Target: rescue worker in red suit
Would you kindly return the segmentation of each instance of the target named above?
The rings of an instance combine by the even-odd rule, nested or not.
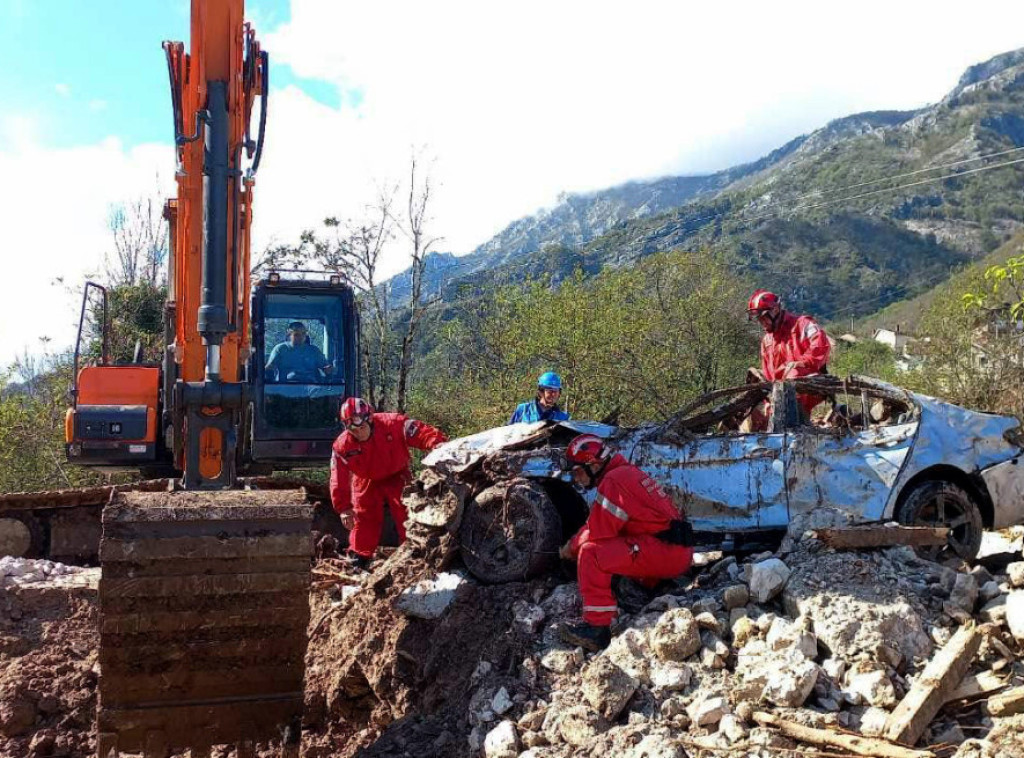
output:
[[[566,642],[595,651],[607,646],[610,640],[609,627],[618,611],[611,584],[614,575],[628,576],[641,581],[673,578],[689,570],[694,550],[689,545],[689,524],[653,478],[610,449],[597,436],[585,434],[574,438],[565,452],[575,482],[586,488],[597,487],[596,497],[586,524],[560,551],[561,558],[578,562],[578,575],[583,604],[583,624],[561,626],[560,635]]]
[[[797,316],[783,309],[779,297],[774,293],[764,290],[756,290],[748,302],[748,317],[751,321],[756,319],[764,331],[761,343],[761,378],[765,381],[777,381],[814,375],[825,372],[831,349],[829,340],[825,332],[812,317],[804,315]],[[797,396],[798,403],[809,418],[811,410],[824,398],[817,395],[803,393]]]
[[[436,428],[398,413],[375,413],[372,407],[361,398],[347,398],[340,409],[340,418],[346,428],[334,443],[331,464],[330,492],[333,506],[346,529],[350,530],[348,560],[358,568],[365,568],[379,545],[384,518],[385,504],[389,507],[401,541],[405,540],[406,510],[401,500],[403,489],[411,480],[409,447],[428,451],[447,441],[447,437]]]

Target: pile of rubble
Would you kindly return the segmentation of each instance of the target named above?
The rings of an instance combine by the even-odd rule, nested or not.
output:
[[[0,757],[89,757],[96,753],[94,727],[96,703],[98,626],[97,591],[99,569],[82,569],[43,560],[0,558],[0,734]]]
[[[566,758],[570,756],[665,758],[704,755],[774,756],[787,753],[974,758],[1023,755],[1024,669],[1016,660],[1024,641],[1024,561],[989,568],[945,565],[922,559],[908,546],[835,551],[807,532],[778,553],[716,560],[694,575],[666,585],[653,598],[628,581],[619,586],[619,597],[633,609],[617,621],[611,646],[597,655],[563,645],[557,636],[558,623],[579,619],[577,584],[558,580],[484,587],[448,567],[438,572],[424,553],[402,549],[358,591],[349,589],[314,646],[311,685],[318,705],[310,726],[322,732],[322,755],[482,755],[488,758]]]

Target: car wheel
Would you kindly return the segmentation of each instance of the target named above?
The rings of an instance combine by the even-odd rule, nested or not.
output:
[[[499,583],[524,580],[556,565],[561,536],[561,519],[549,496],[539,484],[524,479],[488,487],[467,505],[459,531],[459,542],[463,561],[474,576],[484,582]]]
[[[951,552],[964,560],[973,560],[980,549],[983,529],[982,517],[977,505],[961,487],[950,482],[934,480],[919,483],[903,500],[897,511],[896,518],[902,524],[919,526],[946,527],[952,530],[946,548],[926,548],[917,550],[922,556],[932,559],[940,558],[945,553]]]

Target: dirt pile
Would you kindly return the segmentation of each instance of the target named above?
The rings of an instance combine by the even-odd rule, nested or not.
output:
[[[1024,585],[1024,564],[991,573],[986,568],[944,565],[920,558],[907,546],[837,552],[809,536],[788,542],[787,552],[720,560],[649,595],[629,581],[619,585],[620,604],[631,608],[615,625],[611,647],[596,656],[558,641],[557,623],[579,617],[577,586],[563,578],[497,586],[481,586],[454,567],[445,541],[401,548],[360,587],[338,591],[320,607],[327,615],[312,642],[307,689],[307,753],[312,756],[485,756],[489,758],[565,758],[572,756],[659,758],[705,755],[775,756],[787,751],[845,752],[784,733],[794,725],[816,735],[885,737],[929,678],[923,671],[964,633],[981,640],[966,658],[967,673],[942,692],[940,705],[911,742],[940,756],[1024,756],[1016,710],[996,716],[984,707],[991,694],[1024,683],[1018,655],[1024,636],[1013,633],[1016,585]]]
[[[5,576],[0,594],[0,755],[20,758],[42,756],[91,758],[95,753],[94,725],[96,702],[98,627],[97,593],[98,569],[82,569],[44,561],[0,558],[0,572]]]

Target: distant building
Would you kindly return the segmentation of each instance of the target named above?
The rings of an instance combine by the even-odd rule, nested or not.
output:
[[[893,329],[880,328],[875,330],[873,337],[874,341],[887,345],[895,352],[900,355],[904,354],[906,347],[916,339],[912,336],[903,332],[899,324]]]

